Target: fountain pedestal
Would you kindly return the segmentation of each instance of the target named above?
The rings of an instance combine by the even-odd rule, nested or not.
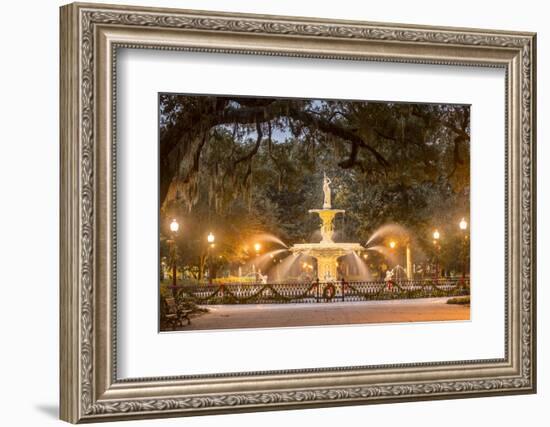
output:
[[[311,209],[308,213],[317,213],[319,216],[322,222],[320,230],[321,231],[322,239],[320,243],[334,243],[332,238],[334,233],[334,226],[333,221],[335,217],[339,213],[344,213],[346,210],[336,209]]]

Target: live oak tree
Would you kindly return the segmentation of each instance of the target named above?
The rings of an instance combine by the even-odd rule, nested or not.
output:
[[[309,240],[318,223],[306,210],[322,205],[320,186],[321,177],[324,171],[333,178],[334,206],[347,210],[345,218],[339,218],[341,229],[340,238],[349,237],[364,242],[376,227],[388,222],[399,223],[410,229],[420,250],[432,256],[431,228],[448,229],[447,235],[455,235],[456,217],[468,216],[470,119],[469,106],[380,102],[177,95],[163,94],[160,98],[160,198],[163,215],[185,213],[189,228],[182,245],[193,245],[193,241],[201,242],[215,223],[220,243],[216,248],[217,262],[233,262],[245,258],[241,244],[256,233],[271,232],[289,243]],[[203,242],[184,252],[197,260],[183,259],[184,263],[197,265],[200,277],[205,266]],[[453,264],[451,253],[447,262]]]

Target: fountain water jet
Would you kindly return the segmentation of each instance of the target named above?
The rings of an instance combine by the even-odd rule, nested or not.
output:
[[[406,228],[397,224],[386,224],[379,227],[369,238],[365,245],[368,248],[370,244],[379,239],[387,235],[398,236],[405,236],[409,234]]]
[[[359,280],[366,281],[371,279],[371,276],[366,263],[365,262],[356,252],[352,252],[352,261],[358,271]]]
[[[267,242],[271,242],[281,246],[288,249],[288,245],[284,243],[281,239],[271,234],[265,233],[262,234],[260,234],[253,236],[253,240],[258,241]]]
[[[303,256],[297,253],[293,253],[281,260],[281,262],[276,265],[272,268],[270,272],[275,276],[277,280],[288,277],[290,271],[294,266],[297,261]]]
[[[393,268],[391,270],[392,274],[395,279],[402,279],[404,278],[409,279],[406,268],[398,264]]]
[[[272,268],[273,261],[276,255],[289,251],[286,249],[277,249],[265,253],[256,257],[256,258],[251,261],[256,267],[266,271]]]

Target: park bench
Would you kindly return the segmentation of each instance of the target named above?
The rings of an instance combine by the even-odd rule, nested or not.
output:
[[[183,319],[187,320],[187,324],[190,325],[191,323],[190,315],[192,312],[192,310],[184,308],[176,303],[175,297],[167,297],[163,299],[165,304],[164,315],[164,319],[174,327],[179,326],[179,325],[183,326]]]

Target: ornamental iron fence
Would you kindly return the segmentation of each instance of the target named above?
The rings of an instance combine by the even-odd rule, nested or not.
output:
[[[319,303],[342,302],[440,297],[466,296],[470,294],[470,283],[468,278],[448,279],[384,281],[348,281],[285,283],[271,283],[267,284],[259,283],[190,285],[168,286],[178,301],[189,301],[199,305],[234,304],[270,304],[293,303]]]

